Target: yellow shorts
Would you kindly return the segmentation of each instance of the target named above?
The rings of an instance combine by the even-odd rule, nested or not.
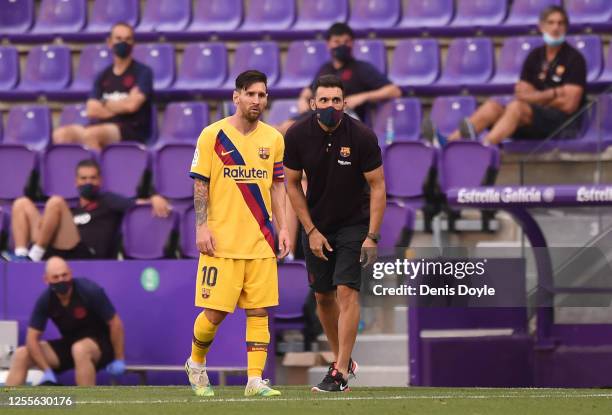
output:
[[[195,306],[229,312],[233,312],[237,304],[240,308],[247,309],[270,307],[278,305],[278,278],[276,258],[242,259],[220,258],[200,255],[197,274],[195,301]]]

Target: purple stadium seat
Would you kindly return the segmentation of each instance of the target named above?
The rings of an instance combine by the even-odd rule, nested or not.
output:
[[[168,105],[165,111],[159,141],[162,142],[170,142],[175,141],[195,144],[203,128],[209,124],[209,109],[207,104],[202,102],[173,102]]]
[[[612,82],[612,48],[608,47],[608,52],[606,56],[603,70],[598,80],[598,82],[606,84],[608,84]]]
[[[8,114],[6,125],[6,130],[4,136],[4,143],[19,144],[23,144],[34,150],[41,150],[48,144],[51,136],[51,115],[48,107],[41,105],[20,105],[16,106],[12,106]]]
[[[226,82],[225,87],[233,89],[234,87],[235,78],[242,72],[248,69],[255,69],[267,74],[268,86],[273,86],[277,81],[279,77],[279,61],[280,63],[278,44],[275,42],[265,41],[263,42],[250,42],[240,43],[237,47],[234,56],[234,61],[229,78]]]
[[[42,0],[34,28],[32,33],[49,34],[59,34],[79,32],[85,25],[87,14],[87,2],[84,0]]]
[[[410,208],[403,206],[395,201],[389,201],[386,206],[382,224],[381,223],[380,233],[381,237],[378,246],[379,252],[392,252],[394,247],[404,243],[402,234],[406,231],[412,230],[414,226],[414,211]],[[404,247],[406,245],[400,245]]]
[[[99,45],[87,45],[81,50],[78,67],[73,81],[69,88],[72,90],[84,91],[88,92],[91,91],[95,77],[104,69],[113,63],[113,58],[111,52],[106,45],[101,44]]]
[[[22,196],[28,179],[32,171],[36,168],[37,158],[37,154],[33,151],[22,145],[14,144],[0,144],[0,199],[9,200]]]
[[[64,104],[62,111],[60,115],[59,125],[62,126],[73,124],[84,125],[88,125],[89,121],[86,111],[86,104]]]
[[[454,14],[454,0],[409,0],[404,6],[404,11],[403,16],[398,26],[402,28],[416,28],[439,27],[447,26],[450,22]]]
[[[556,146],[562,150],[580,152],[600,152],[605,150],[608,146],[612,145],[612,118],[608,116],[612,110],[612,95],[608,94],[601,94],[598,98],[597,102],[590,111],[587,121],[586,132],[574,140],[567,139],[563,140],[559,140],[555,142]]]
[[[303,327],[303,306],[310,291],[307,271],[304,263],[300,262],[286,262],[278,265],[279,297],[279,304],[274,310],[275,329],[298,329]]]
[[[421,109],[421,104],[419,98],[398,98],[393,100],[385,102],[376,112],[374,119],[373,128],[378,138],[381,147],[385,147],[386,131],[388,120],[391,117],[393,121],[394,142],[418,140],[420,135],[422,114]]]
[[[609,22],[612,18],[612,3],[608,0],[565,0],[565,6],[570,18],[571,24],[583,24],[587,25],[595,23],[604,23]]]
[[[450,188],[466,186],[481,186],[487,175],[487,169],[496,167],[498,160],[498,151],[496,146],[484,146],[476,141],[459,141],[451,142],[444,146],[439,157],[439,182],[442,192],[446,192]]]
[[[387,193],[391,197],[406,199],[421,199],[424,195],[424,184],[428,178],[431,169],[435,167],[436,153],[435,149],[420,142],[397,142],[388,146],[384,154],[384,167]]]
[[[31,48],[28,54],[22,80],[19,86],[20,90],[41,92],[44,91],[57,91],[65,89],[69,84],[71,77],[71,62],[70,51],[68,47],[61,45],[44,45],[42,46],[35,46]]]
[[[219,119],[233,115],[236,111],[236,107],[232,101],[222,101],[218,107],[217,111],[216,118]]]
[[[335,22],[346,22],[349,12],[349,7],[348,0],[337,0],[333,1],[325,0],[302,0],[298,5],[298,12],[297,19],[291,30],[315,30],[322,31],[326,30]]]
[[[101,173],[103,178],[102,182],[102,186],[104,190],[119,194],[126,197],[135,198],[137,195],[137,189],[145,172],[149,165],[149,154],[145,146],[141,144],[133,142],[121,142],[108,145],[103,150],[100,156]]]
[[[432,121],[436,127],[442,134],[447,135],[458,128],[459,124],[462,119],[471,115],[476,109],[476,99],[471,96],[447,96],[435,98],[432,105],[431,116]]]
[[[135,259],[160,259],[164,257],[164,249],[172,231],[174,230],[176,221],[176,215],[173,211],[168,217],[164,218],[156,217],[151,214],[151,205],[136,205],[129,209],[125,214],[122,224],[122,231],[124,252],[127,257]]]
[[[107,34],[115,23],[120,22],[128,23],[134,27],[137,23],[139,19],[139,4],[138,0],[94,0],[92,10],[86,30],[86,32],[99,33]]]
[[[438,41],[435,39],[405,39],[398,42],[394,51],[389,73],[389,77],[392,82],[402,86],[427,85],[431,84],[438,79],[440,71],[440,54]]]
[[[453,26],[465,27],[466,26],[474,26],[478,27],[487,26],[494,26],[502,23],[507,13],[507,0],[465,0],[457,2],[456,14],[451,24]]]
[[[195,222],[195,211],[193,206],[191,205],[180,215],[179,230],[179,246],[182,256],[188,258],[199,258],[200,253],[195,243],[195,231],[196,227]]]
[[[61,196],[67,199],[74,199],[78,198],[78,191],[75,185],[75,178],[76,166],[81,160],[94,158],[94,154],[81,145],[72,144],[50,145],[42,155],[41,166],[41,186],[43,193],[48,196],[57,195]]]
[[[248,11],[245,15],[245,19],[239,30],[258,31],[271,31],[286,30],[290,28],[294,21],[296,13],[295,6],[295,1],[279,0],[250,0],[246,6]]]
[[[176,31],[181,31],[185,29],[191,20],[191,0],[148,0],[145,4],[142,19],[137,28],[137,32],[153,32]]]
[[[494,52],[492,40],[488,38],[460,38],[452,40],[448,50],[446,63],[438,83],[442,85],[461,85],[484,84],[491,78],[493,72],[494,62]]]
[[[3,10],[0,14],[0,32],[2,35],[15,33],[19,34],[27,32],[32,26],[34,19],[34,0],[0,0],[0,10]]]
[[[156,191],[161,195],[170,199],[191,199],[193,195],[193,181],[188,174],[188,170],[191,165],[195,148],[195,144],[181,143],[167,143],[158,148],[153,155],[153,180]]]
[[[602,70],[603,62],[603,49],[601,39],[598,35],[579,35],[575,36],[570,36],[566,39],[569,43],[582,53],[586,61],[587,69],[587,82],[595,81],[599,76]]]
[[[0,90],[7,90],[12,89],[16,86],[19,79],[19,62],[17,50],[14,46],[0,46]]]
[[[353,54],[356,59],[369,62],[377,68],[381,73],[386,74],[387,65],[386,52],[384,41],[377,39],[360,39],[355,42],[353,48]]]
[[[545,8],[551,5],[561,5],[561,0],[514,0],[512,3],[511,9],[508,17],[504,25],[519,26],[524,26],[537,25],[540,12]]]
[[[228,67],[227,50],[225,44],[221,43],[198,43],[196,44],[190,44],[184,49],[182,62],[179,68],[177,80],[173,87],[176,89],[183,89],[190,90],[202,88],[213,88],[220,87],[225,81],[227,77]]]
[[[277,125],[290,118],[298,114],[297,101],[294,99],[281,99],[272,101],[269,112],[265,118],[265,122],[271,125]]]
[[[501,49],[496,72],[490,83],[497,84],[513,84],[518,81],[522,67],[527,56],[533,49],[542,45],[543,41],[540,37],[530,36],[528,37],[510,37],[506,38]]]
[[[174,82],[175,74],[175,50],[172,44],[165,43],[161,44],[157,43],[149,44],[136,44],[134,48],[134,56],[138,61],[151,67],[154,75],[154,89],[157,90],[167,88]]]
[[[329,58],[329,54],[324,41],[295,41],[290,44],[287,53],[285,67],[280,81],[277,87],[294,88],[303,88],[311,83],[318,70]]]
[[[354,29],[368,29],[389,28],[395,26],[399,19],[401,14],[401,9],[400,0],[353,0],[350,12],[350,16],[348,24]]]
[[[241,23],[243,14],[243,4],[242,0],[197,0],[194,7],[193,20],[188,29],[189,31],[208,32],[219,32],[235,30]]]

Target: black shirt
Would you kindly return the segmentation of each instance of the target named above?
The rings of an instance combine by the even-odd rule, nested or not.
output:
[[[58,297],[49,287],[41,294],[37,300],[29,322],[29,327],[40,331],[44,331],[49,318],[54,322],[64,339],[76,340],[86,337],[102,338],[109,337],[108,321],[112,319],[116,312],[114,307],[107,296],[103,288],[92,281],[84,278],[73,278],[73,291],[69,303],[66,307],[62,306]]]
[[[337,76],[342,80],[344,88],[344,97],[364,92],[375,90],[391,83],[389,79],[370,63],[360,60],[352,59],[339,69],[335,69],[331,61],[326,63],[321,66],[316,75],[311,88],[318,77],[325,75],[332,74]],[[362,121],[364,119],[367,108],[367,103],[355,108],[355,111]]]
[[[363,174],[382,166],[381,152],[375,133],[362,123],[345,114],[338,128],[331,133],[325,133],[316,120],[316,113],[309,117],[297,122],[286,132],[284,162],[285,166],[293,170],[305,170],[308,181],[307,196],[307,203],[313,223],[323,233],[334,232],[343,227],[356,224],[367,224],[369,220],[369,187]]]
[[[109,192],[102,192],[96,201],[92,201],[83,207],[80,205],[72,210],[74,222],[78,229],[83,243],[92,250],[95,258],[110,258],[114,253],[114,248],[120,225],[125,211],[136,203],[131,199]]]
[[[586,63],[584,58],[581,53],[565,41],[561,47],[556,56],[550,63],[546,58],[546,47],[542,46],[534,49],[530,52],[525,61],[522,68],[520,79],[533,85],[536,89],[540,91],[568,84],[573,84],[585,88],[587,83],[586,78]],[[585,103],[586,98],[583,91],[581,106]]]
[[[153,72],[149,67],[133,59],[122,75],[114,75],[112,64],[107,67],[96,77],[90,97],[101,101],[106,100],[113,101],[127,98],[131,89],[136,85],[146,97],[144,104],[135,112],[130,114],[120,114],[108,119],[96,121],[94,122],[109,122],[127,126],[130,130],[139,132],[140,137],[129,137],[139,141],[144,141],[150,137],[151,133],[151,118],[152,112],[151,103],[153,91]]]

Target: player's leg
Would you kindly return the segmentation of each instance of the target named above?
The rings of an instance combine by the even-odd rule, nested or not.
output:
[[[92,338],[83,338],[73,343],[71,347],[71,352],[75,368],[75,381],[78,386],[93,386],[96,382],[96,366],[102,355],[102,352],[98,344]]]
[[[52,196],[47,202],[40,222],[38,234],[34,244],[30,250],[29,255],[34,261],[40,261],[43,257],[48,246],[58,249],[67,250],[74,248],[80,242],[80,236],[77,228],[73,220],[72,214],[65,200],[59,196]]]
[[[504,107],[499,102],[494,99],[489,99],[479,107],[477,109],[468,119],[468,121],[473,127],[475,134],[478,134],[495,123],[504,113]],[[459,129],[450,134],[448,138],[450,140],[459,140],[463,135]]]
[[[360,316],[359,293],[355,288],[344,285],[339,285],[336,292],[339,311],[338,328],[338,337],[339,349],[337,359],[337,368],[347,379],[349,375],[348,369],[353,347],[356,339]]]
[[[247,316],[246,327],[247,368],[248,380],[245,390],[245,396],[280,396],[280,392],[270,387],[269,382],[262,379],[267,357],[270,340],[269,323],[267,307],[278,305],[278,275],[276,258],[245,260],[245,269],[243,290],[238,301],[239,307],[244,308]]]
[[[503,140],[511,136],[514,131],[520,126],[528,125],[532,122],[533,116],[533,111],[530,105],[522,101],[515,100],[510,102],[506,107],[500,119],[496,122],[491,130],[484,139],[485,143],[492,144],[498,144]]]
[[[5,384],[7,386],[16,386],[24,384],[27,376],[27,371],[31,368],[35,367],[35,363],[31,357],[26,346],[19,346],[16,350],[13,355],[8,375]],[[40,344],[45,360],[52,369],[57,369],[60,365],[58,356],[46,341],[41,341]]]
[[[109,144],[119,142],[121,139],[121,132],[119,126],[113,123],[104,123],[86,127],[82,143],[86,146],[94,150],[100,151],[101,149]]]
[[[11,212],[11,225],[15,246],[15,255],[26,257],[28,254],[28,246],[38,237],[38,233],[41,215],[32,201],[26,197],[20,197],[14,201]]]
[[[85,133],[85,127],[81,125],[76,124],[72,124],[56,128],[53,132],[53,136],[52,139],[54,144],[60,144],[81,143],[84,141]]]

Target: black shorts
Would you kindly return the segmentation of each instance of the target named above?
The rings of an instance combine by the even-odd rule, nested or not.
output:
[[[302,239],[310,287],[316,292],[322,293],[335,290],[338,285],[344,285],[359,291],[361,287],[361,274],[362,270],[360,262],[361,247],[367,235],[368,225],[360,224],[344,227],[336,232],[324,235],[332,248],[333,252],[324,251],[328,261],[323,260],[315,256],[310,249],[308,238],[303,231]]]
[[[143,131],[143,128],[137,125],[131,123],[125,122],[121,122],[116,124],[120,131],[121,141],[131,141],[143,143],[149,138],[150,134],[147,132]]]
[[[539,139],[543,140],[558,129],[562,124],[568,120],[571,116],[559,110],[552,108],[534,104],[529,104],[533,112],[533,121],[531,125],[519,127],[511,136],[521,139]]]
[[[43,259],[47,259],[53,256],[58,256],[62,258],[67,260],[80,259],[94,259],[94,254],[89,247],[86,246],[83,242],[79,242],[74,248],[67,250],[57,249],[52,247],[48,247],[45,252]]]
[[[74,361],[71,350],[72,345],[77,341],[83,339],[72,339],[61,338],[48,341],[49,344],[56,354],[59,360],[59,368],[53,370],[59,373],[74,368]],[[96,370],[99,370],[103,368],[114,360],[114,352],[110,340],[106,337],[90,337],[97,344],[101,351],[101,357],[96,366]]]

